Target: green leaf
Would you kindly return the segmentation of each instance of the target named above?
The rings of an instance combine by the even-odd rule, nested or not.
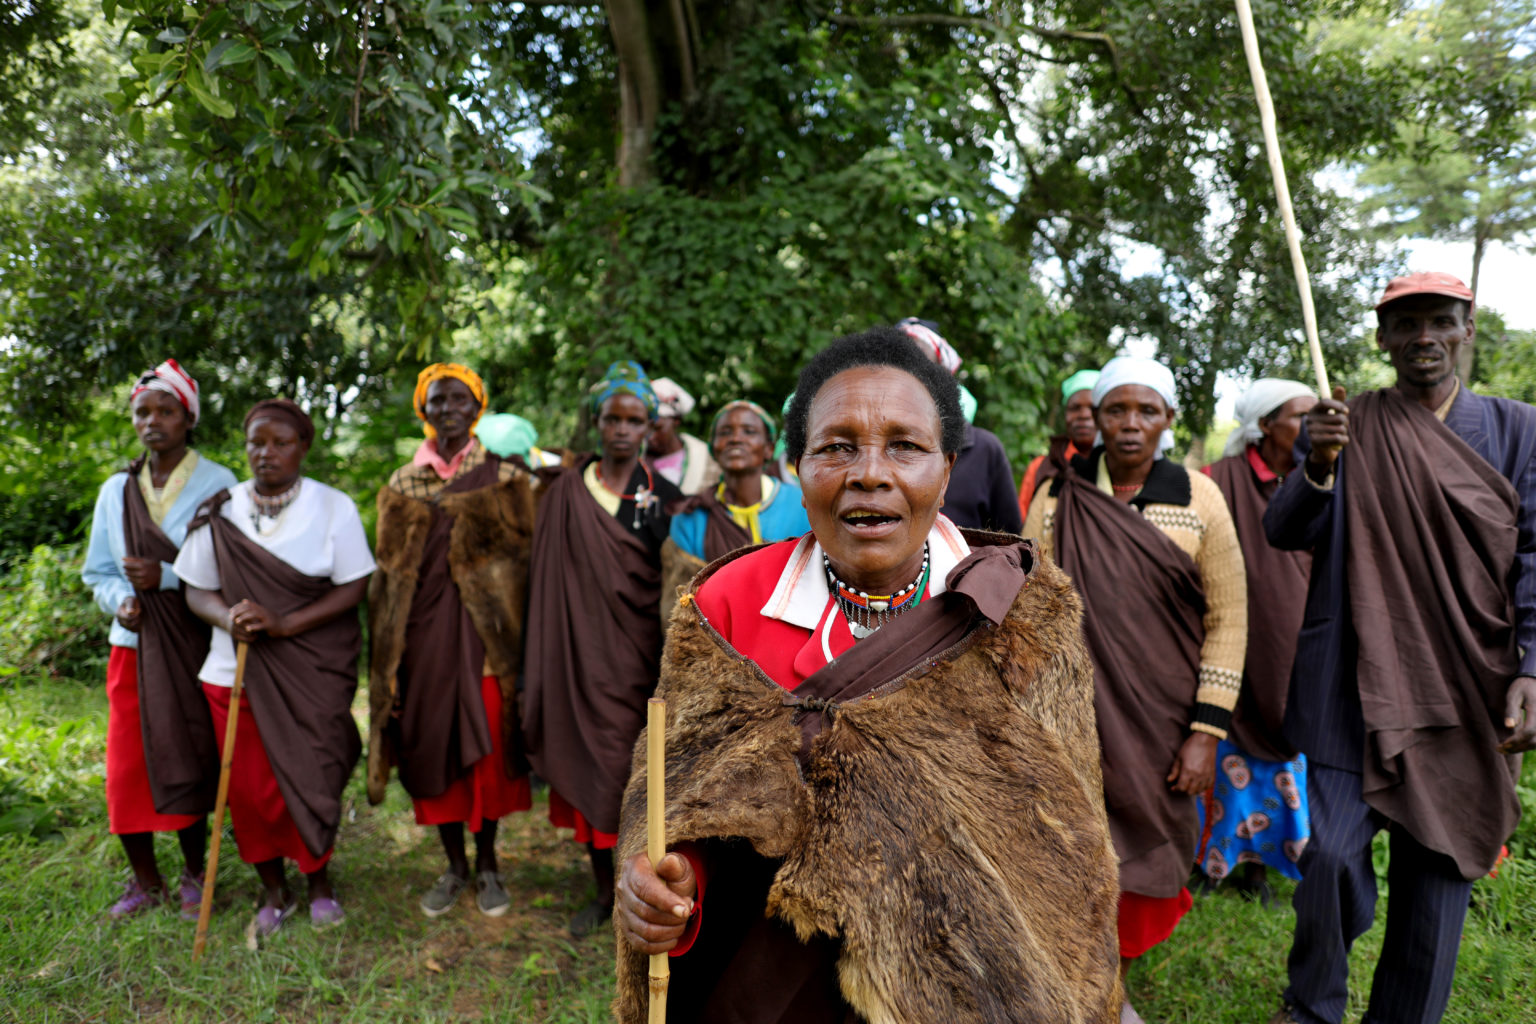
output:
[[[218,117],[230,118],[235,116],[235,108],[229,101],[212,93],[207,83],[197,71],[195,64],[184,80],[189,90],[203,108]]]
[[[283,50],[278,47],[261,51],[264,56],[290,76],[297,77],[297,70],[293,58]]]
[[[187,37],[187,33],[182,29],[178,27],[171,27],[165,29],[156,35],[156,40],[172,45],[178,45],[186,41]]]
[[[204,69],[209,72],[225,66],[235,66],[251,60],[257,53],[256,48],[242,39],[228,38],[222,40],[213,46],[204,61]]]

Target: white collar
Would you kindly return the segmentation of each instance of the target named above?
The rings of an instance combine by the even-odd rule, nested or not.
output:
[[[763,616],[813,631],[821,621],[831,595],[823,566],[822,549],[812,533],[807,533],[798,542],[774,590],[760,612]],[[928,594],[934,597],[944,592],[946,579],[951,570],[971,551],[957,527],[944,515],[938,514],[928,536],[930,567]]]

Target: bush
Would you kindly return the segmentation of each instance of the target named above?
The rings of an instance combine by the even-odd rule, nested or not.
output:
[[[76,679],[96,678],[103,673],[107,656],[107,621],[80,577],[83,544],[60,546],[39,545],[5,575],[0,601],[0,675],[37,674]]]

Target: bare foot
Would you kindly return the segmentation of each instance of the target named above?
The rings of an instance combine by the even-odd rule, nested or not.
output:
[[[1145,1024],[1144,1020],[1131,1005],[1128,1001],[1122,1003],[1120,1018],[1121,1024]]]

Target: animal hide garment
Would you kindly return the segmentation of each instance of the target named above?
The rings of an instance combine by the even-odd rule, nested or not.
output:
[[[749,849],[772,873],[760,913],[835,962],[836,988],[858,1017],[876,1024],[1108,1024],[1119,1019],[1116,862],[1104,808],[1090,660],[1082,638],[1080,602],[1064,574],[1014,537],[1029,575],[999,626],[983,621],[953,645],[847,702],[818,702],[818,712],[768,678],[703,620],[691,598],[720,561],[697,576],[674,615],[663,658],[659,695],[667,699],[666,843]],[[619,940],[615,1019],[639,1023],[647,1018],[647,960]],[[619,862],[645,849],[645,734],[640,735],[624,800]],[[730,902],[714,899],[730,880],[717,870],[710,877],[695,947],[674,960],[677,989],[689,958],[731,933]],[[802,751],[803,722],[819,713],[825,725]],[[739,1020],[796,1020],[793,1011],[766,1017],[755,1010]],[[762,972],[766,980],[758,996],[773,999],[773,964]],[[723,975],[687,983],[731,986]]]
[[[385,486],[378,494],[377,567],[368,587],[371,646],[369,682],[370,726],[367,780],[369,801],[376,804],[383,799],[393,765],[398,764],[397,735],[389,723],[400,690],[398,677],[409,640],[409,628],[429,537],[443,516],[451,520],[447,560],[457,598],[483,648],[484,667],[499,678],[504,709],[500,726],[507,775],[525,774],[515,688],[522,662],[529,561],[535,502],[531,476],[521,474],[498,484],[498,460],[492,455],[471,477],[445,489],[436,504],[414,499]],[[478,688],[482,665],[478,661],[469,667],[475,708],[479,708]]]

